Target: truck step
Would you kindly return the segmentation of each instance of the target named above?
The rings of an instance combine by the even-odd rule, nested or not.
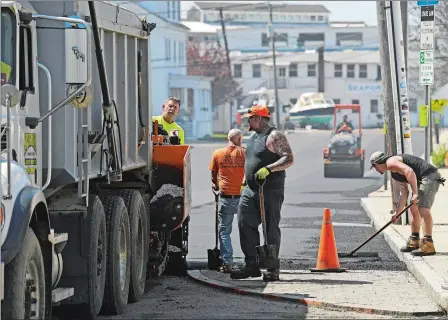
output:
[[[70,297],[74,295],[74,288],[65,288],[62,287],[52,290],[52,303],[57,303]]]
[[[54,247],[56,253],[61,253],[63,250],[68,240],[68,233],[55,233],[54,235],[50,234],[49,237],[49,241],[53,243]]]

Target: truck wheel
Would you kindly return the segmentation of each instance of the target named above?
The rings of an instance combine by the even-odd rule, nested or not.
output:
[[[186,276],[187,264],[186,256],[188,252],[188,241],[189,231],[188,231],[190,216],[183,222],[182,227],[172,232],[171,240],[170,240],[169,253],[168,263],[166,271],[166,274],[176,275],[180,276],[185,274]]]
[[[123,198],[116,196],[108,196],[103,201],[106,214],[108,251],[107,257],[106,282],[103,306],[103,312],[110,314],[122,314],[127,304],[129,294],[130,276],[130,266],[131,258],[129,217]]]
[[[89,200],[88,214],[90,215],[90,227],[89,258],[88,266],[89,270],[88,283],[89,296],[88,307],[82,311],[87,318],[92,319],[96,318],[100,311],[103,303],[106,279],[107,257],[107,243],[106,220],[105,212],[103,204],[98,196],[90,195]]]
[[[361,178],[363,178],[364,174],[364,160],[362,160],[360,161],[359,176]]]
[[[37,238],[32,230],[29,226],[20,250],[16,257],[5,267],[5,282],[4,301],[2,302],[1,313],[2,319],[45,319],[46,308],[45,301],[46,290],[45,283],[45,272],[42,252]]]
[[[330,177],[330,167],[329,169],[328,165],[324,165],[324,177],[326,178]]]
[[[141,195],[138,191],[130,189],[120,190],[120,195],[123,199],[126,205],[129,214],[131,238],[131,271],[129,293],[129,302],[136,302],[140,300],[143,295],[145,289],[147,265],[149,252],[148,253],[149,244],[147,220],[146,209]]]

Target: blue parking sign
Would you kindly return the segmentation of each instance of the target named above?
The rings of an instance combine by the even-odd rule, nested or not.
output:
[[[417,1],[417,5],[420,6],[424,6],[437,5],[439,1],[438,0],[434,0],[432,1],[429,0],[425,1]]]

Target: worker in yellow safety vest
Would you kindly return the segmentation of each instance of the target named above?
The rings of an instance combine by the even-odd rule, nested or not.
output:
[[[156,119],[159,125],[162,125],[163,129],[167,132],[170,137],[177,136],[179,140],[179,144],[183,145],[185,143],[184,132],[183,128],[174,121],[180,110],[180,100],[175,97],[169,97],[164,103],[162,109],[162,114],[158,116],[153,116],[152,119],[153,123]]]
[[[7,83],[8,83],[9,79],[11,74],[12,68],[11,66],[2,61],[1,62],[1,84],[3,85]]]

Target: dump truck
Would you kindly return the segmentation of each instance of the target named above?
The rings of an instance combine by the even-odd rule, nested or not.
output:
[[[80,313],[83,319],[94,318],[99,314],[122,314],[128,303],[134,303],[142,298],[148,278],[157,277],[167,272],[185,272],[191,203],[190,146],[180,144],[161,131],[158,124],[152,122],[150,55],[150,35],[156,25],[117,5],[100,1],[1,1],[1,8],[1,166],[1,266],[0,271],[1,319],[45,319],[59,310],[72,310]]]

